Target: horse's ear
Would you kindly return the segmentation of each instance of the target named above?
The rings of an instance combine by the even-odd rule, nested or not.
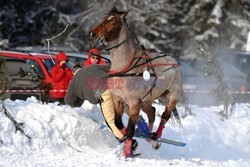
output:
[[[127,14],[128,16],[129,10],[128,10],[124,11],[124,12],[121,16],[122,19],[126,18]]]

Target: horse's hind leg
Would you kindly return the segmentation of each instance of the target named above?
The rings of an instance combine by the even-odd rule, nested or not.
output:
[[[156,132],[158,138],[160,138],[162,136],[162,132],[165,126],[165,125],[171,116],[171,112],[176,108],[177,101],[179,96],[179,91],[175,91],[169,94],[167,94],[165,101],[165,110],[162,115],[161,118],[161,120],[158,128]]]
[[[148,103],[150,102],[146,103],[143,103],[141,107],[142,109],[147,115],[149,123],[148,126],[151,133],[152,131],[155,119],[155,107],[152,106],[152,103]]]

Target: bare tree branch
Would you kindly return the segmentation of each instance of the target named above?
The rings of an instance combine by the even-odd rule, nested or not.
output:
[[[24,129],[24,123],[18,123],[6,108],[3,102],[1,102],[3,110],[3,112],[7,118],[9,118],[13,124],[16,130],[16,132],[19,131],[26,137],[28,138],[29,142],[31,142],[31,137],[29,136],[25,133],[23,127]]]

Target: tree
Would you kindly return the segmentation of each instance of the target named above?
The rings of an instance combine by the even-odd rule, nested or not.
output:
[[[247,32],[250,28],[249,13],[250,6],[249,2],[244,0],[208,0],[204,1],[196,0],[147,0],[143,1],[135,0],[93,0],[81,1],[77,0],[69,1],[65,0],[61,1],[57,0],[36,1],[29,0],[24,3],[19,0],[15,1],[2,0],[1,3],[1,8],[0,18],[2,25],[0,29],[0,38],[9,40],[9,47],[24,45],[46,45],[46,39],[62,31],[68,25],[69,27],[65,33],[59,38],[52,42],[54,47],[63,45],[70,46],[73,50],[84,51],[89,50],[88,41],[88,33],[90,29],[96,25],[96,23],[101,21],[102,17],[106,13],[114,6],[121,10],[130,10],[127,22],[144,45],[151,50],[166,52],[170,55],[178,57],[183,56],[196,57],[196,48],[195,44],[197,41],[203,44],[208,51],[216,50],[216,48],[229,48],[233,49],[244,50],[245,46]]]

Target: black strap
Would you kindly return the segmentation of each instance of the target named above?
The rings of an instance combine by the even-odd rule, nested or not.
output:
[[[114,46],[108,47],[110,48],[105,48],[105,50],[109,51],[110,50],[118,47],[124,43],[127,39],[124,40],[120,43],[119,43]]]
[[[152,97],[152,91],[155,86],[157,78],[157,75],[154,81],[154,84],[150,89],[144,96],[142,99],[142,100],[150,93]]]
[[[121,73],[119,74],[109,74],[109,77],[124,77],[128,76],[135,77],[142,77],[143,75],[143,73]],[[156,74],[152,73],[150,73],[150,76],[156,77]]]

